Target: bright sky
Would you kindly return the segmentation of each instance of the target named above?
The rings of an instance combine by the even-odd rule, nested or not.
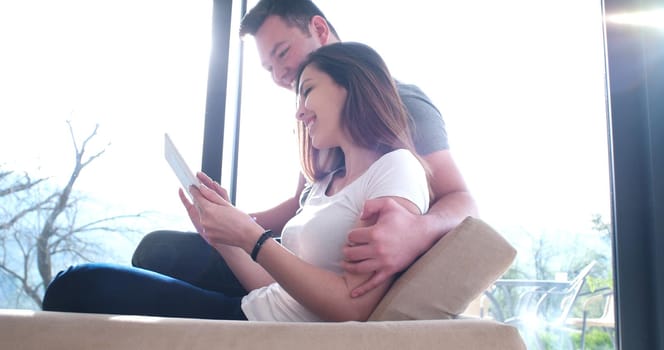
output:
[[[419,85],[439,107],[446,122],[454,156],[478,202],[484,219],[497,227],[519,227],[532,230],[588,231],[592,213],[609,214],[609,182],[600,1],[543,1],[521,0],[470,2],[465,1],[431,2],[424,0],[409,2],[407,8],[392,2],[322,0],[317,2],[346,41],[363,41],[381,52],[397,79]],[[169,132],[192,168],[199,168],[209,46],[210,1],[121,0],[109,2],[82,0],[28,0],[0,2],[0,115],[4,123],[0,130],[0,164],[63,179],[69,170],[73,154],[65,120],[72,119],[79,139],[87,135],[96,122],[101,127],[96,150],[110,142],[105,155],[85,171],[78,188],[112,208],[126,213],[147,210],[164,213],[160,219],[151,221],[148,230],[163,228],[190,228],[176,194],[178,183],[162,157],[163,132]],[[249,211],[263,209],[289,196],[295,185],[298,163],[293,146],[292,121],[293,95],[274,86],[257,61],[252,41],[245,46],[245,85],[238,206]]]

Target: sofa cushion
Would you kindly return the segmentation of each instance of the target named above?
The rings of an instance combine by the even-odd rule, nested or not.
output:
[[[469,217],[440,239],[428,252],[423,255],[397,279],[376,308],[370,317],[372,321],[446,319],[453,318],[462,313],[472,301],[482,293],[498,278],[504,273],[514,260],[516,251],[503,237],[480,219]]]

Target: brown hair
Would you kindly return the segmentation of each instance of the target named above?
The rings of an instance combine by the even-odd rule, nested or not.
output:
[[[322,12],[311,0],[260,0],[242,19],[240,25],[240,38],[248,34],[255,35],[258,30],[269,16],[277,16],[284,20],[288,25],[297,27],[305,34],[310,35],[309,24],[314,16],[319,16],[325,19],[332,34],[337,38],[339,37],[335,29]]]
[[[394,81],[385,63],[378,53],[368,46],[360,43],[345,42],[326,45],[311,53],[300,66],[297,77],[298,96],[301,76],[303,71],[307,66],[311,66],[330,76],[336,84],[347,90],[347,98],[342,109],[341,126],[358,146],[376,151],[381,155],[400,148],[408,149],[416,155],[411,136],[408,114],[400,98]],[[340,148],[335,148],[321,152],[312,146],[306,127],[300,122],[298,126],[298,134],[303,172],[310,181],[320,179],[343,164],[344,158]]]

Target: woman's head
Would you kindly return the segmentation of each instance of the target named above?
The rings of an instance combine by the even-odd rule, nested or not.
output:
[[[398,94],[395,83],[382,58],[370,47],[364,44],[347,42],[326,45],[311,53],[300,67],[296,81],[296,90],[299,103],[298,114],[307,109],[307,85],[303,73],[312,72],[325,74],[346,93],[339,109],[340,116],[339,125],[354,145],[384,154],[398,148],[407,148],[413,150],[407,113]],[[322,157],[321,152],[312,145],[308,128],[302,122],[298,124],[303,166],[306,175],[313,179],[318,179],[342,164],[344,158],[337,147],[323,153],[332,155]]]

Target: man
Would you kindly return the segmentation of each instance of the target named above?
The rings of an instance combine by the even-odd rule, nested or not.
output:
[[[475,204],[449,151],[444,124],[439,112],[425,95],[415,86],[398,84],[400,95],[411,116],[417,150],[432,174],[430,184],[433,195],[431,208],[426,215],[414,215],[389,199],[379,198],[365,202],[363,219],[372,221],[374,225],[349,232],[344,254],[346,259],[341,265],[350,273],[375,273],[368,281],[353,290],[352,296],[359,296],[372,289],[394,274],[405,269],[447,232],[468,216],[478,215]],[[277,85],[292,90],[298,67],[308,54],[319,47],[341,41],[336,31],[323,14],[310,0],[261,0],[241,21],[240,36],[253,35],[262,64]],[[245,293],[222,259],[198,234],[158,231],[147,235],[139,245],[132,260],[134,266],[152,270],[184,280],[204,288],[222,291],[230,295],[241,295]],[[296,214],[305,184],[304,176],[300,176],[298,187],[293,196],[275,207],[252,215],[261,226],[279,232],[287,221]]]

